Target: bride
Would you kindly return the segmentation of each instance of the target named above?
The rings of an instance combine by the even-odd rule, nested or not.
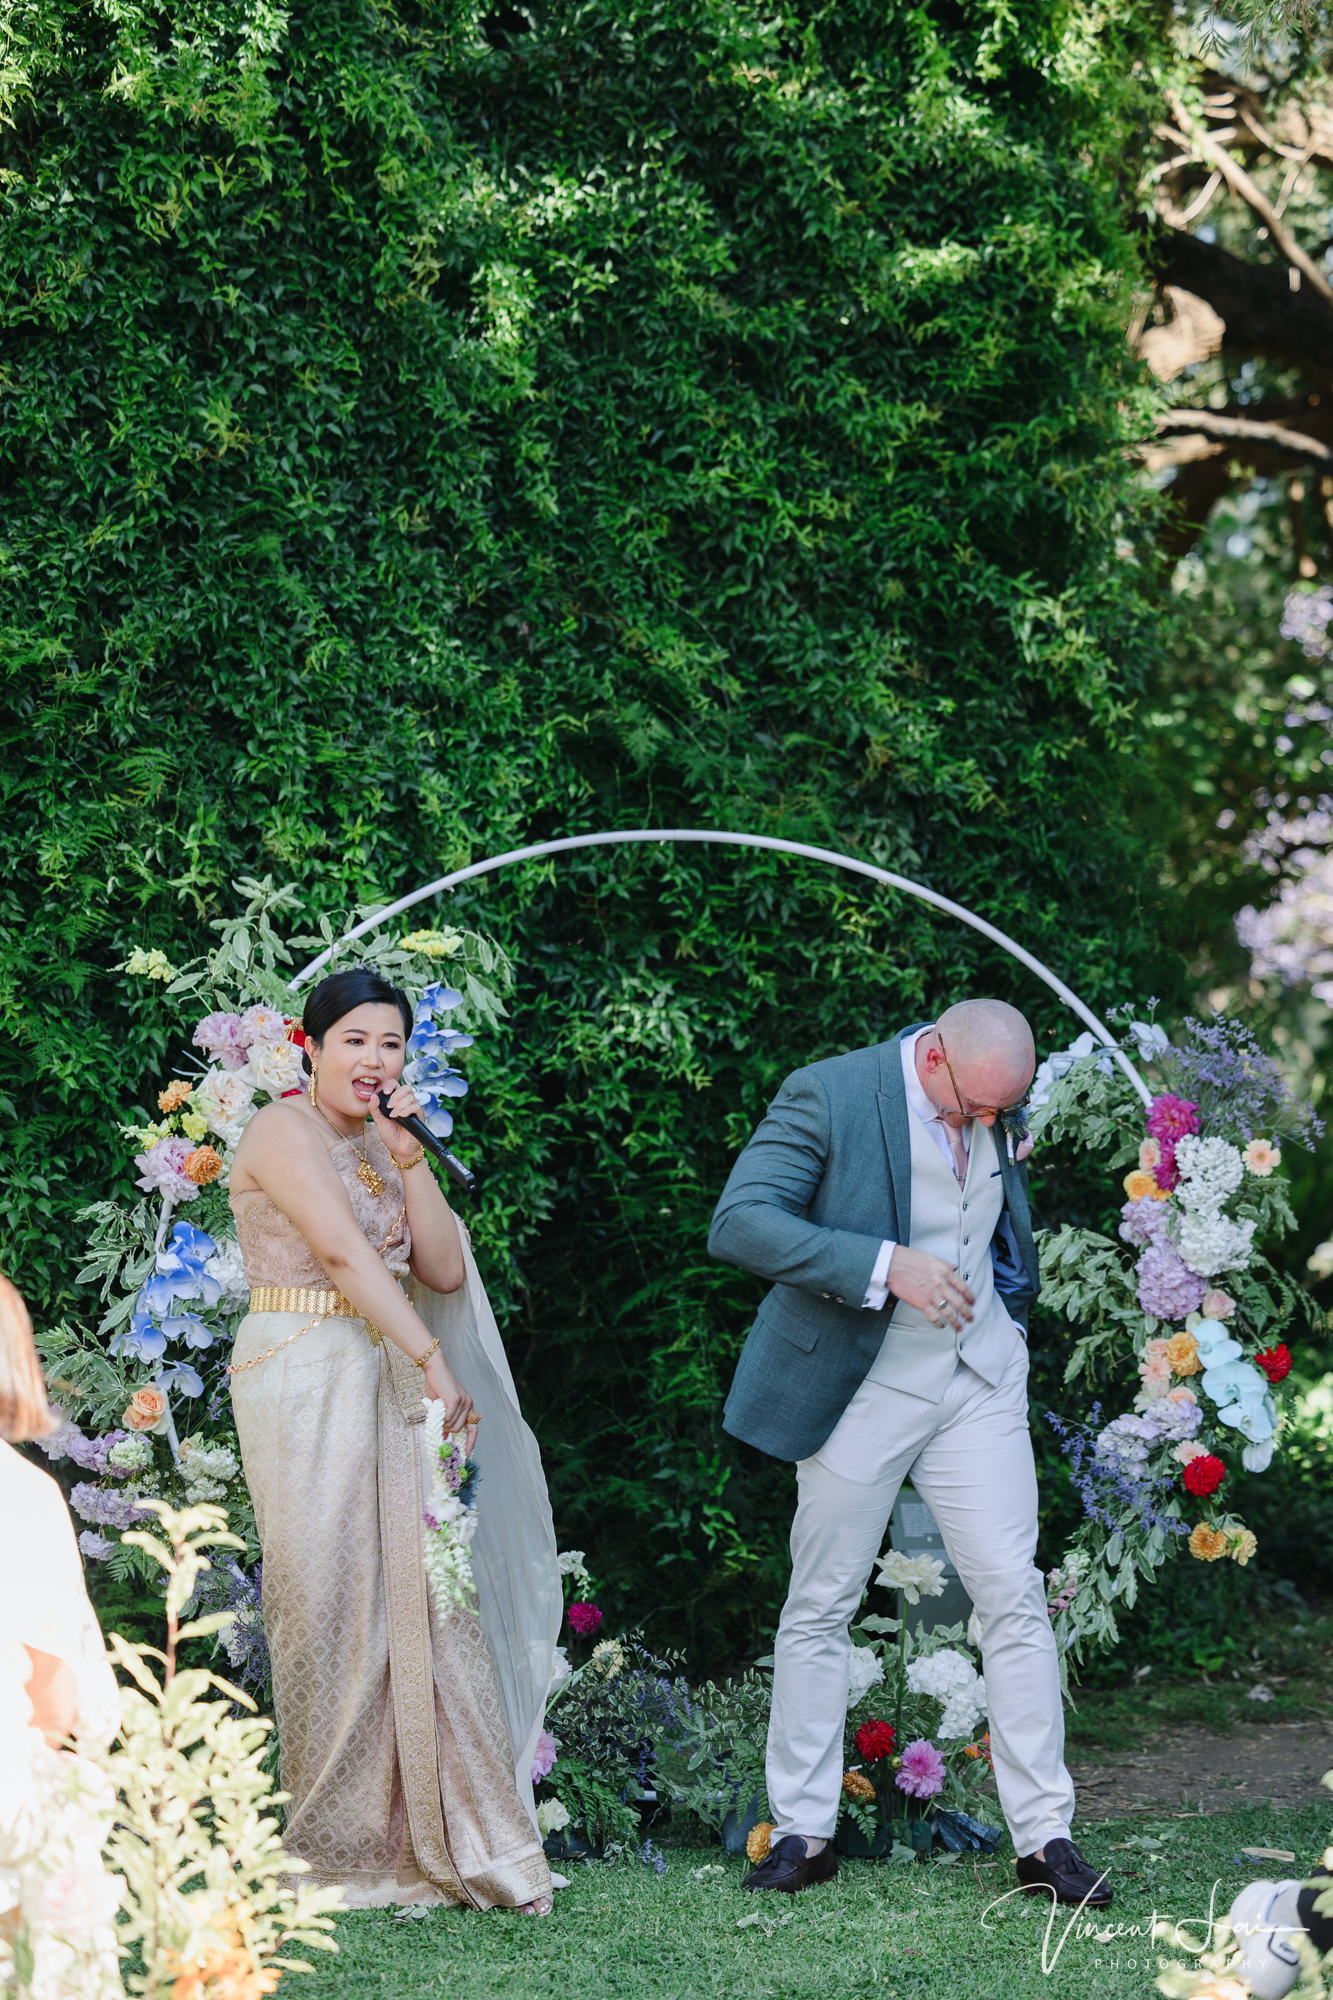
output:
[[[263,1553],[262,1596],[288,1814],[283,1846],[309,1864],[317,1881],[341,1883],[348,1907],[439,1901],[549,1913],[552,1887],[533,1810],[530,1768],[550,1680],[562,1604],[549,1507],[536,1443],[520,1416],[511,1376],[469,1245],[412,1136],[378,1109],[381,1088],[400,1115],[422,1108],[400,1079],[414,1017],[405,994],[365,967],[328,977],[311,992],[303,1016],[309,1092],[272,1103],[250,1120],[234,1156],[229,1193],[252,1295],[229,1369],[235,1417]],[[480,1468],[478,1527],[471,1551],[479,1612],[451,1609],[442,1624],[422,1566],[422,1504],[428,1488],[423,1397],[442,1401],[448,1430],[464,1428]]]

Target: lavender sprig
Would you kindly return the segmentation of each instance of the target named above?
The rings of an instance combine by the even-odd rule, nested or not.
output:
[[[1101,1405],[1093,1404],[1086,1424],[1071,1424],[1050,1411],[1046,1419],[1062,1440],[1062,1452],[1070,1461],[1070,1478],[1079,1494],[1087,1517],[1110,1534],[1121,1533],[1127,1512],[1147,1529],[1159,1528],[1164,1534],[1180,1535],[1187,1532],[1186,1525],[1174,1511],[1163,1511],[1153,1504],[1154,1496],[1174,1488],[1174,1477],[1169,1471],[1152,1475],[1146,1467],[1139,1469],[1121,1459],[1104,1456],[1096,1452],[1096,1438],[1100,1430]],[[1118,1503],[1118,1513],[1109,1511]]]

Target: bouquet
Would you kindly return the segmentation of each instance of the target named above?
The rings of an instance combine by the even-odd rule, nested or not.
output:
[[[443,1403],[437,1399],[424,1399],[426,1411],[426,1438],[435,1473],[435,1484],[423,1510],[425,1570],[435,1590],[438,1620],[444,1624],[455,1608],[475,1611],[477,1596],[469,1551],[477,1526],[476,1502],[479,1471],[475,1461],[466,1455],[465,1432],[445,1433]]]
[[[1139,1583],[1184,1547],[1197,1560],[1248,1562],[1257,1550],[1256,1536],[1227,1505],[1227,1486],[1238,1466],[1253,1474],[1267,1470],[1282,1433],[1281,1387],[1293,1364],[1282,1334],[1308,1299],[1263,1256],[1262,1246],[1295,1225],[1281,1168],[1281,1137],[1305,1141],[1322,1129],[1242,1023],[1220,1016],[1209,1022],[1187,1020],[1179,1045],[1150,1021],[1130,1021],[1120,1049],[1148,1073],[1142,1097],[1112,1051],[1087,1035],[1040,1066],[1032,1093],[1032,1130],[1103,1153],[1110,1168],[1127,1166],[1117,1239],[1070,1226],[1042,1237],[1043,1305],[1088,1328],[1074,1346],[1065,1376],[1132,1374],[1132,1407],[1108,1418],[1099,1400],[1080,1424],[1052,1416],[1084,1506],[1085,1522],[1051,1577],[1048,1606],[1063,1648],[1116,1643],[1115,1604],[1133,1605]]]

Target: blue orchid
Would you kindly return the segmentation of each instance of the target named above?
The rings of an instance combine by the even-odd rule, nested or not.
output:
[[[215,1334],[196,1314],[188,1313],[164,1318],[161,1323],[162,1332],[170,1339],[184,1339],[188,1347],[201,1351],[206,1350],[214,1344]]]
[[[1220,1406],[1236,1402],[1262,1402],[1268,1393],[1268,1382],[1253,1365],[1240,1359],[1228,1359],[1224,1364],[1207,1368],[1201,1377],[1204,1393]]]
[[[414,1018],[417,1024],[422,1024],[438,1011],[448,1011],[461,1004],[464,996],[457,990],[440,982],[434,982],[425,988],[415,1011]]]
[[[186,1397],[197,1397],[203,1393],[205,1383],[193,1367],[184,1362],[174,1361],[166,1364],[155,1377],[156,1385],[165,1392],[173,1387]]]
[[[1193,1336],[1200,1359],[1207,1369],[1236,1361],[1241,1357],[1243,1350],[1239,1343],[1230,1337],[1223,1322],[1213,1318],[1200,1320],[1193,1330]]]
[[[148,1314],[136,1310],[128,1328],[115,1336],[110,1345],[110,1351],[114,1356],[134,1359],[146,1363],[156,1361],[165,1353],[167,1342],[166,1335],[155,1326]]]
[[[216,1254],[218,1246],[211,1236],[189,1223],[177,1223],[170,1244],[157,1254],[155,1274],[149,1279],[146,1289],[151,1294],[151,1309],[158,1313],[168,1310],[173,1298],[199,1298],[205,1306],[215,1304],[221,1295],[221,1283],[204,1270],[205,1262]]]
[[[1218,1413],[1220,1421],[1238,1430],[1254,1445],[1262,1445],[1274,1436],[1276,1409],[1271,1398],[1266,1396],[1261,1403],[1247,1399],[1221,1408]]]

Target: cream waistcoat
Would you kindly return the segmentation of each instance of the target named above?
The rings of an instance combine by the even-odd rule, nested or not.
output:
[[[936,1256],[955,1268],[974,1295],[973,1318],[957,1336],[950,1327],[932,1325],[925,1313],[898,1300],[879,1352],[865,1379],[937,1402],[942,1399],[959,1357],[991,1386],[999,1383],[1021,1337],[994,1289],[990,1245],[1003,1208],[1003,1191],[993,1130],[974,1122],[966,1185],[961,1187],[927,1127],[914,1114],[909,1116],[912,1169],[910,1248]]]

